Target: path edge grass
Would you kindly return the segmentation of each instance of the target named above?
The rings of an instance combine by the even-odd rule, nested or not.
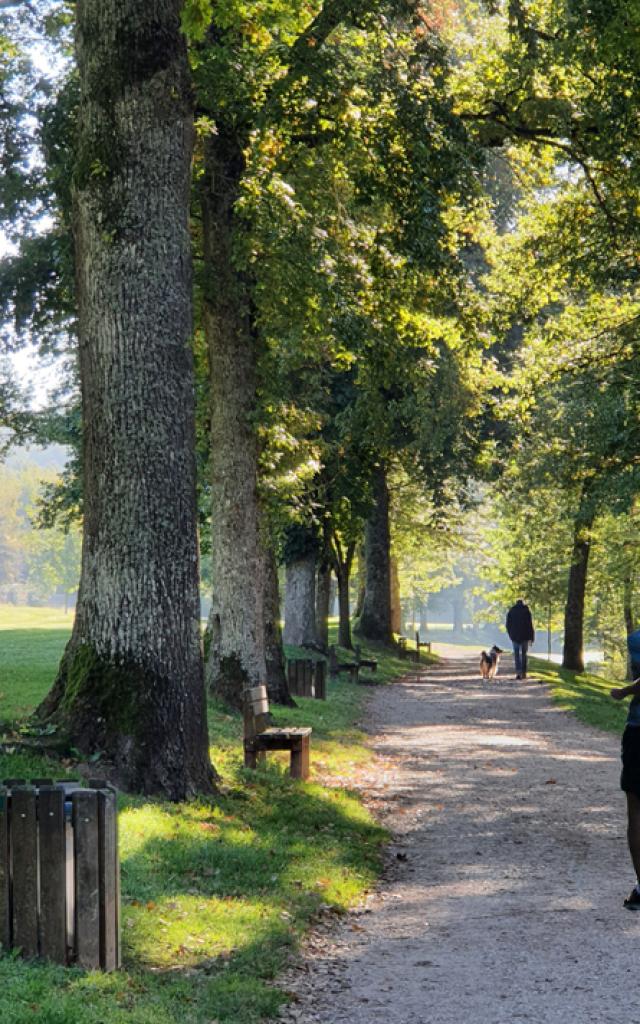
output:
[[[585,724],[603,731],[622,734],[627,714],[627,701],[614,701],[609,694],[611,688],[622,685],[620,681],[589,673],[578,673],[538,658],[529,657],[530,674],[548,686],[553,703]]]
[[[363,655],[379,659],[375,675],[363,671],[360,686],[341,679],[330,681],[328,702],[296,698],[297,708],[273,708],[276,723],[312,725],[312,778],[306,783],[294,782],[287,774],[286,755],[271,757],[266,771],[248,773],[242,765],[242,726],[240,716],[212,702],[210,716],[213,760],[224,781],[218,798],[178,806],[138,797],[120,797],[123,868],[123,917],[126,969],[113,976],[95,975],[38,964],[26,964],[13,956],[0,959],[0,1014],[3,1024],[23,1024],[25,1009],[51,1024],[191,1024],[227,1023],[248,1024],[273,1018],[287,998],[277,980],[320,915],[340,915],[361,901],[376,885],[383,865],[383,850],[390,837],[365,807],[357,775],[372,768],[375,755],[361,726],[371,690],[415,671],[415,665],[387,650],[363,648]],[[56,762],[18,751],[1,755],[1,777],[76,776],[74,761]],[[43,678],[56,672],[55,642],[63,644],[63,633],[50,624],[48,637],[41,632]],[[198,947],[198,929],[209,918],[208,947]],[[233,918],[240,919],[241,942],[234,941]],[[260,901],[252,900],[251,881],[261,888]],[[21,666],[30,659],[24,643],[20,650]],[[14,636],[24,639],[26,623],[20,623]],[[422,651],[422,666],[438,660]],[[353,651],[339,651],[340,660],[353,659]],[[309,656],[309,652],[288,650],[289,656]],[[4,635],[5,645],[11,641],[10,628]]]

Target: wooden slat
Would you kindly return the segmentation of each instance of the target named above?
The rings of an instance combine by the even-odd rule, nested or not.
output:
[[[267,699],[252,702],[252,709],[254,716],[262,714],[269,714],[269,703]]]
[[[304,661],[304,695],[308,697],[313,697],[313,659],[309,659]]]
[[[13,787],[11,798],[11,812],[10,835],[13,885],[12,889],[13,901],[13,945],[20,948],[25,957],[36,957],[38,953],[38,918],[37,911],[38,889],[37,825],[36,806],[36,790],[32,787]]]
[[[11,881],[9,835],[9,791],[3,786],[0,790],[0,942],[2,946],[2,951],[6,953],[11,947],[12,943],[11,930]]]
[[[317,661],[315,664],[315,671],[314,694],[316,699],[326,700],[327,696],[327,687],[326,683],[327,677],[327,666],[325,661]]]
[[[40,863],[40,954],[62,965],[67,962],[66,848],[65,831],[64,791],[60,788],[42,786],[38,796],[39,847]]]
[[[34,778],[30,780],[30,784],[38,789],[45,786],[53,786],[53,778]]]
[[[117,821],[116,794],[111,790],[101,789],[98,793],[99,846],[100,902],[100,964],[103,970],[112,971],[119,967],[118,916],[118,882]]]
[[[77,962],[80,966],[91,969],[100,967],[99,887],[98,824],[98,797],[96,791],[84,790],[77,790],[72,795],[75,871],[75,949]]]

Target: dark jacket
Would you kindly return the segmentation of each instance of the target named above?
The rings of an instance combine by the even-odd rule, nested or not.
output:
[[[533,642],[535,638],[533,623],[530,609],[522,600],[518,600],[514,606],[508,611],[506,622],[506,630],[511,640],[516,643]]]

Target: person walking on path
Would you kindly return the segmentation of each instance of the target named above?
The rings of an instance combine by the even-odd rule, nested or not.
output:
[[[513,646],[517,679],[525,679],[527,675],[527,652],[529,644],[534,642],[535,635],[531,611],[522,599],[518,599],[515,604],[508,610],[506,621],[506,629]]]
[[[640,909],[640,629],[629,635],[627,641],[633,682],[624,687],[614,688],[609,693],[614,700],[621,700],[628,696],[632,697],[622,738],[622,769],[620,785],[627,797],[627,816],[628,820],[627,839],[632,862],[636,875],[636,884],[630,895],[624,901],[624,906],[629,909]]]

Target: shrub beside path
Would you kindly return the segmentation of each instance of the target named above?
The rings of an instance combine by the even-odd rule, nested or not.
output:
[[[636,984],[640,916],[621,907],[633,881],[626,845],[624,796],[619,790],[619,738],[584,725],[552,704],[547,688],[534,680],[516,681],[509,660],[501,662],[499,679],[482,685],[475,658],[448,657],[430,670],[374,692],[368,725],[381,761],[369,798],[395,837],[380,890],[325,938],[315,936],[303,961],[290,971],[284,983],[298,998],[282,1012],[281,1020],[298,1024],[462,1024],[516,1024],[522,1020],[536,1024],[628,1024],[638,1018]]]

